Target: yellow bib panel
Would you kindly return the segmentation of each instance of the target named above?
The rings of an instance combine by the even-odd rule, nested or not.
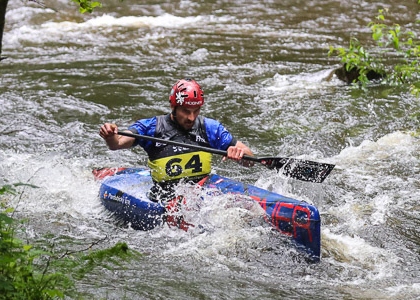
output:
[[[163,182],[179,180],[183,178],[191,178],[208,175],[211,171],[211,163],[212,155],[206,152],[199,151],[193,152],[175,155],[157,159],[152,161],[148,160],[148,165],[151,170],[151,175],[154,181],[159,182]]]

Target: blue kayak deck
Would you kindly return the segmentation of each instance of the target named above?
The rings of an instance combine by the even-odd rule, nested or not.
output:
[[[319,212],[316,207],[305,202],[277,194],[252,185],[246,184],[214,174],[209,176],[199,184],[206,188],[215,188],[226,194],[239,194],[248,196],[259,203],[266,213],[268,221],[280,232],[290,237],[297,247],[306,253],[312,261],[320,261],[321,235],[321,224]],[[147,192],[153,184],[149,170],[141,168],[129,168],[118,171],[112,176],[106,177],[101,184],[99,194],[103,204],[107,209],[115,214],[118,218],[131,223],[132,228],[143,230],[150,230],[162,224],[165,208],[159,203],[150,201],[147,196]]]

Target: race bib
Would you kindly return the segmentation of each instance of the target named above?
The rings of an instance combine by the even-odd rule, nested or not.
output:
[[[177,180],[187,177],[190,178],[207,175],[211,172],[211,162],[212,156],[210,153],[198,151],[200,152],[195,152],[180,154],[173,156],[157,159],[153,161],[148,160],[148,165],[151,170],[151,175],[154,180],[158,182]]]

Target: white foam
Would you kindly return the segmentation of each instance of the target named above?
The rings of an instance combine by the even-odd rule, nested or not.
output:
[[[339,155],[335,157],[336,163],[351,164],[357,161],[376,160],[386,159],[393,155],[402,154],[413,151],[420,145],[419,140],[409,134],[398,131],[386,135],[376,141],[365,140],[358,146],[351,146],[342,150]]]
[[[121,27],[138,28],[147,26],[148,27],[156,27],[175,28],[191,24],[200,22],[203,18],[201,16],[189,17],[180,17],[169,14],[165,14],[158,16],[154,17],[150,16],[131,16],[115,17],[107,14],[97,17],[80,24],[76,23],[70,24],[72,23],[64,22],[67,26],[75,28],[86,28],[109,27],[119,26]],[[47,23],[46,27],[47,26],[55,26],[54,23]]]
[[[9,31],[6,31],[3,39],[5,48],[11,48],[19,46],[24,42],[28,42],[40,44],[50,42],[55,44],[60,43],[76,43],[81,44],[92,43],[96,44],[101,43],[105,43],[111,38],[110,33],[119,30],[119,28],[129,28],[133,29],[145,27],[153,27],[176,28],[196,24],[203,20],[203,16],[179,17],[168,14],[154,17],[148,16],[129,16],[117,17],[105,14],[82,22],[72,21],[54,22],[56,21],[48,21],[38,25],[23,23]],[[149,34],[142,38],[150,38]]]
[[[22,196],[13,199],[9,204],[19,212],[28,215],[36,213],[42,213],[51,212],[55,215],[63,214],[67,214],[77,219],[82,218],[83,215],[96,215],[100,210],[100,202],[97,197],[98,183],[94,182],[93,177],[86,167],[87,161],[81,161],[76,158],[72,159],[66,159],[55,153],[49,152],[34,154],[24,154],[0,151],[0,157],[1,165],[0,172],[1,176],[7,180],[9,184],[22,183],[33,185],[34,187],[25,186],[17,188],[18,192],[22,192]]]
[[[222,268],[233,264],[242,267],[246,266],[238,255],[238,251],[251,255],[252,250],[258,252],[257,248],[264,243],[264,239],[268,239],[267,233],[272,231],[264,219],[265,212],[257,202],[246,196],[223,194],[217,190],[202,190],[193,186],[180,185],[176,191],[185,195],[188,201],[182,205],[182,212],[186,221],[199,225],[185,233],[164,226],[163,230],[156,234],[172,237],[172,241],[165,252],[172,257],[189,255],[201,260],[211,259],[215,269]]]
[[[362,267],[364,269],[372,271],[368,273],[368,279],[378,279],[393,276],[393,266],[397,264],[399,259],[392,253],[384,249],[373,246],[359,236],[355,235],[350,236],[345,234],[335,234],[328,228],[324,228],[322,232],[322,239],[323,245],[334,258],[336,260],[347,265],[349,269]],[[354,284],[359,284],[355,280]]]
[[[309,93],[318,92],[320,89],[320,84],[324,86],[336,86],[338,82],[326,80],[333,70],[334,69],[328,69],[310,73],[303,73],[296,75],[287,75],[275,74],[273,78],[265,81],[266,89],[267,91],[276,92],[293,92],[295,98],[299,96],[307,95]],[[263,102],[270,102],[270,99],[262,99]]]

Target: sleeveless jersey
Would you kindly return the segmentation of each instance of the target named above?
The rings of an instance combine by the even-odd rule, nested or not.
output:
[[[184,178],[195,182],[208,175],[211,171],[211,160],[212,156],[209,152],[200,151],[184,147],[169,145],[162,143],[139,140],[134,144],[140,144],[147,153],[149,157],[148,164],[151,170],[151,175],[154,181],[158,183],[175,183]],[[128,128],[138,133],[192,145],[197,145],[225,150],[231,145],[236,144],[236,141],[231,135],[220,123],[214,120],[198,116],[191,130],[186,131],[170,118],[170,114],[144,120],[140,120]]]
[[[158,182],[177,181],[183,178],[188,178],[192,180],[198,178],[202,178],[211,172],[211,154],[209,153],[188,148],[171,145],[167,145],[159,143],[154,143],[150,148],[146,150],[149,156],[148,164],[151,170],[151,174],[153,179]],[[209,147],[207,135],[205,130],[202,116],[198,116],[191,130],[187,131],[183,130],[174,122],[170,118],[170,114],[163,116],[158,116],[155,131],[155,137],[170,140],[187,144],[198,145]]]

